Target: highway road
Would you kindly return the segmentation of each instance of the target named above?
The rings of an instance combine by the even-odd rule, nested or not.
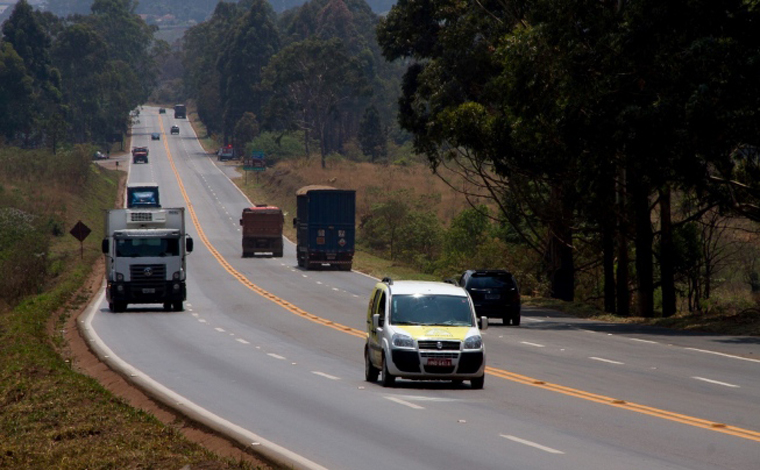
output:
[[[740,469],[755,470],[760,464],[760,339],[710,336],[581,320],[548,310],[524,308],[522,327],[491,326],[484,332],[488,367],[484,390],[471,390],[468,383],[398,381],[392,390],[363,380],[363,334],[368,297],[376,280],[356,272],[306,271],[297,267],[293,243],[286,242],[284,258],[242,258],[239,220],[242,209],[252,203],[229,181],[230,168],[203,152],[188,122],[145,106],[134,129],[133,145],[149,145],[150,163],[130,166],[130,181],[158,181],[164,207],[186,206],[195,249],[188,260],[188,297],[184,312],[164,312],[160,305],[130,306],[126,313],[112,314],[102,296],[95,304],[85,326],[112,363],[175,406],[206,418],[298,468],[357,469]],[[180,135],[168,135],[172,124],[180,125]],[[161,141],[150,141],[150,132],[162,132]]]

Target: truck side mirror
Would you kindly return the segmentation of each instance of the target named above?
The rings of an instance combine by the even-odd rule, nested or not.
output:
[[[293,218],[293,228],[297,228],[297,218]]]
[[[109,252],[109,240],[106,238],[104,238],[101,243],[101,250],[103,254],[108,254]]]
[[[192,238],[188,236],[186,240],[186,251],[189,253],[193,251],[194,243]]]

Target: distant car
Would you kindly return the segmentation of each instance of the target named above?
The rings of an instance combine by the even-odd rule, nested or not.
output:
[[[457,283],[467,290],[474,304],[477,317],[485,316],[489,318],[501,318],[504,325],[520,326],[521,314],[521,301],[519,287],[514,277],[508,270],[469,270],[464,272]]]
[[[231,160],[236,158],[236,154],[232,145],[227,145],[227,146],[220,148],[217,154],[218,160],[221,161]]]
[[[173,134],[177,134],[177,136],[180,132],[180,130],[178,126],[177,125],[173,125],[171,128],[170,132],[173,136]]]
[[[160,133],[155,132],[151,134],[151,140],[160,140]]]
[[[99,151],[96,151],[93,155],[93,160],[100,160],[107,159],[108,157],[108,155],[103,153]]]
[[[159,108],[159,114],[166,114],[166,109],[162,107],[163,108]]]

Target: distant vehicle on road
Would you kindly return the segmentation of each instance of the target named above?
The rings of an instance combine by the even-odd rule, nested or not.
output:
[[[157,183],[153,182],[149,182],[141,183],[138,182],[134,183],[129,183],[127,187],[127,208],[161,208],[159,193],[159,187]]]
[[[458,284],[466,289],[472,298],[478,318],[485,315],[489,318],[501,318],[504,325],[520,326],[521,314],[521,299],[518,285],[513,275],[505,270],[466,270],[460,278]]]
[[[185,119],[186,117],[186,106],[183,104],[178,104],[174,106],[174,117],[178,119]]]
[[[166,109],[162,107],[163,108],[159,108],[159,114],[164,114],[166,113]]]
[[[151,134],[151,140],[160,140],[160,133],[155,132]]]
[[[133,160],[133,164],[140,163],[140,162],[144,163],[148,163],[148,152],[149,154],[148,147],[133,147],[132,152]]]
[[[284,215],[280,208],[265,204],[243,209],[240,224],[243,230],[242,239],[242,254],[243,258],[251,257],[255,255],[271,253],[271,257],[283,257],[283,239],[282,234],[284,222]]]
[[[178,126],[174,125],[171,128],[170,132],[172,135],[177,134],[177,136],[180,132],[180,130]]]
[[[297,231],[297,257],[298,265],[307,269],[320,268],[326,264],[341,270],[350,271],[354,254],[355,238],[355,191],[337,189],[332,187],[311,185],[300,188],[297,192],[297,216],[292,222]]]
[[[93,160],[100,160],[107,159],[108,157],[108,155],[103,153],[99,151],[95,151],[93,155]]]

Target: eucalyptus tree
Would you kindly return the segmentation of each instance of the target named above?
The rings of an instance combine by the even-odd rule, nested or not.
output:
[[[260,117],[269,97],[268,92],[262,85],[262,71],[280,48],[280,40],[274,11],[266,0],[253,0],[249,9],[238,21],[232,24],[229,35],[225,37],[224,47],[215,66],[220,76],[220,96],[223,108],[224,138],[226,142],[232,137],[235,125],[246,111]]]
[[[304,41],[291,44],[274,56],[264,71],[264,85],[270,88],[272,92],[269,115],[276,111],[279,120],[287,126],[298,128],[305,132],[305,153],[310,154],[309,142],[312,137],[319,139],[322,164],[325,168],[325,158],[332,149],[329,138],[332,129],[339,126],[346,108],[351,106],[357,97],[372,92],[367,86],[367,82],[356,59],[348,55],[340,39],[323,40],[309,39]]]

